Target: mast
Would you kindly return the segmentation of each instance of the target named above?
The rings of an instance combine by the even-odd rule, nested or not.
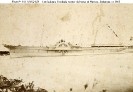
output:
[[[83,38],[83,34],[81,34],[80,40],[80,44],[82,47]]]
[[[42,44],[42,40],[44,31],[43,29],[42,31],[41,38],[40,47]],[[43,28],[44,30],[44,25],[43,24]]]

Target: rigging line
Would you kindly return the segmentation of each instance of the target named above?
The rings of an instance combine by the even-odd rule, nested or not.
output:
[[[42,30],[41,40],[40,45],[41,47],[42,41],[44,30]],[[44,24],[43,27],[44,29]]]
[[[106,24],[108,28],[112,31],[115,36],[118,37],[118,35],[112,30],[108,24]]]
[[[96,32],[94,39],[94,43],[93,43],[94,45],[96,41],[96,37],[98,32],[104,25],[100,27]]]
[[[98,32],[104,25],[102,27],[97,30],[94,38],[94,45],[96,41],[96,37]],[[115,36],[118,37],[118,35],[112,30],[108,24],[106,24],[108,28],[112,31]]]
[[[97,29],[96,34],[94,38],[94,43],[95,45],[96,38],[98,31]]]

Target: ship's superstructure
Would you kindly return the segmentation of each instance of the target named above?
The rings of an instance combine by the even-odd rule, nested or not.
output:
[[[133,52],[133,46],[129,46],[115,45],[95,45],[97,44],[85,47],[81,46],[76,44],[74,45],[69,42],[67,42],[64,40],[60,40],[60,41],[55,44],[56,45],[50,46],[25,46],[17,45],[19,46],[7,45],[5,44],[4,46],[10,50],[10,53],[11,57],[31,57],[48,56],[56,56],[73,55],[79,55],[96,54],[103,54],[116,53],[120,53]]]

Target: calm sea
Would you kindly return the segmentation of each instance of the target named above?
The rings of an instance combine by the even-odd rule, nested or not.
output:
[[[130,54],[116,54],[100,55],[96,55],[76,56],[71,56],[51,57],[35,57],[15,58],[11,58],[8,56],[1,56],[0,59],[0,73],[8,78],[14,79],[17,78],[18,80],[19,76],[24,82],[24,84],[34,81],[35,87],[40,87],[44,88],[50,92],[61,92],[69,92],[71,87],[72,91],[73,92],[99,92],[103,90],[103,89],[108,90],[105,92],[132,92],[133,84],[133,54],[129,53]],[[84,86],[86,83],[88,86],[85,91]]]

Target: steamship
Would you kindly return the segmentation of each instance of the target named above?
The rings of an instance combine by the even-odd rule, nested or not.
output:
[[[93,44],[89,46],[83,46],[76,44],[71,44],[70,42],[66,42],[66,41],[62,39],[55,44],[56,45],[46,46],[25,46],[17,45],[19,46],[8,45],[4,44],[4,47],[8,48],[10,52],[10,56],[13,57],[43,57],[52,56],[50,57],[55,56],[62,56],[73,55],[71,56],[81,55],[98,54],[103,54],[124,53],[133,53],[133,45],[126,45],[128,46],[122,45],[107,45],[103,44],[105,45],[98,44],[100,45]]]

